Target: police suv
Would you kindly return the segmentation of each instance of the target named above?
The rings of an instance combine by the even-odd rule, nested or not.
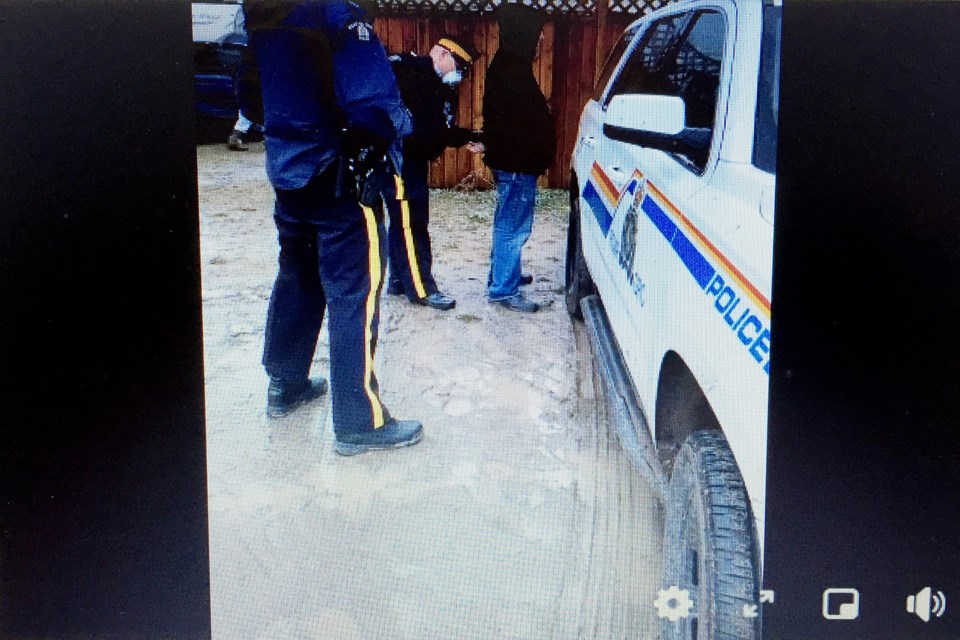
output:
[[[760,589],[765,482],[780,22],[780,0],[697,0],[674,3],[631,24],[617,43],[582,114],[572,165],[565,295],[570,313],[586,320],[622,444],[636,466],[660,493],[666,506],[662,588],[654,605],[662,624],[662,638],[749,640],[758,637],[763,600],[770,596]]]

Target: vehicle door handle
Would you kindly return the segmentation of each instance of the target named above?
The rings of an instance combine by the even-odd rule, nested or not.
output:
[[[623,172],[621,168],[617,166],[613,166],[608,168],[607,172],[610,177],[614,177],[623,179],[627,177],[625,172]]]

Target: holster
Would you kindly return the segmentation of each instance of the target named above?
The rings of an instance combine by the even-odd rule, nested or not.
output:
[[[370,159],[368,150],[364,150],[355,158],[341,156],[338,162],[336,197],[355,196],[360,204],[367,207],[375,206],[391,187],[391,178],[392,174],[389,161],[384,158]]]

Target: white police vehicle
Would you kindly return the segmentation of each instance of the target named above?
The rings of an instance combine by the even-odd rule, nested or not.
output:
[[[779,0],[695,0],[673,3],[631,24],[613,50],[592,98],[583,110],[572,165],[566,283],[568,311],[586,319],[622,443],[635,465],[662,495],[666,507],[662,589],[656,603],[663,638],[748,640],[759,636],[760,590],[765,485],[780,15]]]

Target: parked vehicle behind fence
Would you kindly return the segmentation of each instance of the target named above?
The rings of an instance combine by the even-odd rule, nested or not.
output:
[[[192,2],[194,58],[195,112],[198,142],[225,141],[238,117],[237,84],[240,61],[247,42],[243,21],[242,8],[240,2]]]

